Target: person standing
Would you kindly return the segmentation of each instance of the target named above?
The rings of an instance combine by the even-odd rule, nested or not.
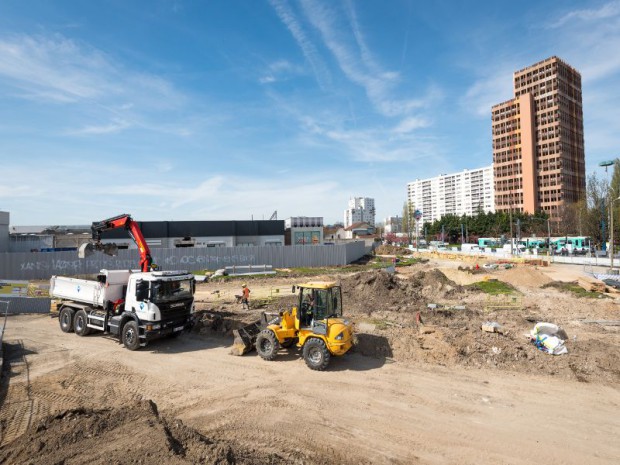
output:
[[[247,286],[246,284],[242,284],[242,308],[244,309],[248,309],[249,311],[249,300],[250,290]]]

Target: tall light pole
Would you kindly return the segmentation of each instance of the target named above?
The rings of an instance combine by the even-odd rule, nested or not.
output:
[[[607,197],[610,204],[610,221],[611,219],[611,207],[610,194],[609,187],[610,189],[608,171],[608,167],[615,164],[615,160],[609,160],[605,161],[599,162],[599,166],[605,168],[607,183],[608,193]],[[602,239],[603,243],[602,247],[605,247],[605,221],[603,218],[602,227]],[[613,257],[612,260],[613,263]]]
[[[610,270],[613,274],[614,244],[614,225],[613,208],[613,204],[618,200],[620,200],[620,196],[610,201]]]

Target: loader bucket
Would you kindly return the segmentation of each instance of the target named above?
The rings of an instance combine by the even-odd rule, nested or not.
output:
[[[250,351],[255,347],[256,338],[262,329],[262,327],[259,321],[250,324],[235,330],[233,330],[234,340],[231,354],[240,356]]]
[[[108,243],[103,245],[103,253],[110,256],[116,256],[118,253],[118,246],[114,243]]]

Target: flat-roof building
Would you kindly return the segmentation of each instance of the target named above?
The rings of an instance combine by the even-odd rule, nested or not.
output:
[[[531,214],[543,210],[554,219],[559,219],[562,207],[584,198],[586,185],[581,76],[579,72],[560,59],[554,56],[514,73],[514,99],[492,106],[492,128],[495,187],[495,207],[497,211],[515,210]]]
[[[375,202],[373,198],[361,197],[352,197],[348,203],[348,207],[344,212],[344,227],[346,228],[354,224],[362,222],[368,223],[370,226],[375,227]]]
[[[414,208],[422,212],[422,222],[432,222],[440,219],[447,214],[472,216],[478,212],[494,212],[493,166],[486,167],[449,174],[443,174],[436,177],[413,181],[407,184],[407,198]]]

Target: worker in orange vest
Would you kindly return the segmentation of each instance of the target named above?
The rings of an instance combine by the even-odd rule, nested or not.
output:
[[[245,309],[247,308],[249,311],[249,300],[250,290],[245,283],[242,286],[242,308]]]

